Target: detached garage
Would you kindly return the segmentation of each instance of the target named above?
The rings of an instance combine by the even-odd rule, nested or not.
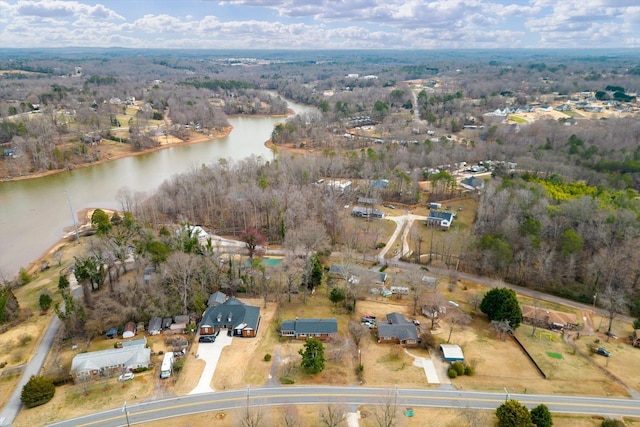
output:
[[[448,362],[464,361],[464,356],[461,347],[457,345],[447,344],[440,344],[440,348],[442,352],[444,360]]]

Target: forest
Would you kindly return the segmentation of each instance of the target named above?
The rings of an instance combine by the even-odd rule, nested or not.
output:
[[[5,151],[2,171],[33,173],[88,161],[93,147],[83,139],[92,133],[108,139],[114,128],[128,127],[126,142],[139,151],[158,143],[148,131],[157,126],[182,139],[197,128],[224,129],[228,114],[286,114],[286,98],[318,107],[317,113],[291,117],[273,130],[272,141],[279,153],[275,161],[252,158],[207,165],[168,179],[151,197],[124,187],[118,194],[122,214],[95,218],[98,235],[89,252],[76,260],[76,270],[84,272],[85,305],[66,326],[101,332],[106,324],[124,315],[140,320],[170,312],[201,312],[209,293],[216,290],[282,296],[293,290],[307,292],[320,279],[332,253],[355,259],[379,245],[382,231],[369,219],[355,225],[343,207],[363,196],[409,208],[466,196],[477,201],[478,207],[469,237],[455,249],[455,268],[504,280],[603,307],[612,315],[640,315],[640,107],[636,95],[640,89],[640,59],[636,52],[529,51],[433,52],[226,52],[222,51],[176,52],[109,50],[89,55],[53,51],[28,55],[6,50],[0,53],[0,141]],[[253,258],[259,259],[266,244],[282,247],[286,255],[281,267],[268,275],[258,262],[240,265],[221,257],[211,241],[202,243],[192,232],[192,224],[245,241]],[[491,172],[482,191],[466,191],[455,181],[462,164],[483,165]],[[570,102],[574,109],[561,116],[490,115],[494,110],[527,111],[551,109]],[[317,184],[323,180],[350,180],[357,184],[351,193]],[[142,104],[129,123],[119,123],[128,98]],[[92,301],[91,292],[105,286],[114,298]],[[127,268],[135,270],[135,283],[118,281]],[[599,106],[595,113],[578,108],[581,102]],[[389,183],[383,188],[371,184],[382,179]],[[134,252],[134,266],[123,261]]]

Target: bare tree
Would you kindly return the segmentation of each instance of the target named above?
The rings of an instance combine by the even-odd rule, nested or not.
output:
[[[366,336],[371,335],[368,327],[362,324],[355,321],[349,321],[348,329],[357,348],[359,348],[362,341]]]
[[[450,342],[453,331],[456,326],[461,326],[470,324],[472,319],[470,315],[458,309],[456,310],[450,310],[447,314],[447,318],[449,325],[449,332],[447,342],[448,343]]]
[[[194,282],[195,266],[195,260],[193,255],[182,253],[184,252],[175,252],[169,257],[164,265],[164,278],[180,298],[182,305],[182,314],[188,314],[188,298]]]
[[[445,312],[442,308],[445,307],[446,302],[444,296],[440,293],[436,291],[427,293],[422,300],[422,313],[430,319],[431,323],[430,329],[433,330],[438,324],[440,319]]]
[[[498,332],[500,339],[503,340],[505,335],[510,333],[514,330],[513,329],[510,324],[509,320],[504,319],[506,320],[501,320],[499,321],[495,320],[491,321],[491,327],[494,331]]]
[[[283,427],[302,427],[302,422],[300,418],[299,412],[296,406],[292,405],[286,405],[281,408],[281,419]]]
[[[336,405],[330,404],[320,409],[319,418],[322,425],[328,427],[337,427],[345,424],[346,418],[346,408],[342,405]]]
[[[475,409],[472,409],[467,406],[461,408],[457,416],[462,420],[464,427],[483,427],[489,424],[488,419],[488,413],[489,412]]]
[[[242,411],[240,415],[240,425],[243,427],[260,427],[263,423],[264,414],[262,412],[259,407],[252,407],[250,401],[250,387],[247,387],[247,393],[246,404]]]
[[[382,398],[379,405],[377,405],[373,411],[373,415],[375,419],[377,426],[382,427],[394,427],[397,423],[399,411],[398,408],[398,395],[397,390],[388,388]]]
[[[477,311],[481,302],[483,298],[483,295],[476,293],[473,294],[468,297],[468,301],[472,306],[474,311]]]

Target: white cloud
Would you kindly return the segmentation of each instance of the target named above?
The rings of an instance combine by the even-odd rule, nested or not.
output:
[[[42,0],[38,1],[28,0],[20,0],[15,6],[14,10],[17,16],[44,18],[51,17],[75,17],[84,15],[92,17],[96,19],[113,19],[124,20],[123,16],[110,9],[107,8],[101,4],[97,4],[92,6],[74,1],[52,0]]]
[[[0,46],[50,47],[67,46],[96,46],[225,48],[451,48],[546,47],[637,47],[640,36],[640,7],[637,0],[457,0],[228,0],[222,1],[182,0],[178,2],[165,2],[164,7],[139,7],[143,3],[109,2],[89,4],[87,0],[0,0]],[[274,11],[280,16],[276,22],[265,17],[274,15]]]

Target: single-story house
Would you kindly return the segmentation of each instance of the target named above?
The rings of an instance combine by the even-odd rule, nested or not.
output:
[[[305,339],[312,337],[321,340],[325,340],[334,337],[337,333],[337,319],[333,318],[322,319],[318,318],[305,318],[307,319],[285,320],[281,322],[280,335],[284,337],[292,337],[296,339]]]
[[[124,329],[122,337],[124,339],[132,338],[136,333],[137,329],[136,328],[136,324],[133,322],[127,322],[124,327]]]
[[[250,337],[256,337],[260,322],[260,311],[259,307],[251,306],[240,301],[234,297],[230,297],[222,304],[214,306],[208,307],[204,314],[199,326],[199,332],[201,336],[208,335],[212,335],[217,331],[224,329],[233,329],[233,336]]]
[[[448,362],[464,361],[464,357],[463,352],[460,346],[452,344],[440,344],[440,348],[442,352],[444,360]]]
[[[207,307],[224,304],[223,303],[226,301],[227,297],[223,292],[218,291],[216,292],[211,294],[209,298],[207,303]]]
[[[524,322],[528,324],[536,324],[536,326],[543,327],[550,329],[574,329],[578,324],[578,320],[576,314],[557,311],[544,308],[526,305],[522,305],[521,308]]]
[[[367,207],[355,206],[352,211],[352,216],[362,218],[384,218],[384,212],[378,210],[371,207]]]
[[[151,349],[145,347],[138,346],[126,348],[117,348],[93,352],[81,353],[75,356],[72,361],[71,369],[71,373],[75,381],[89,377],[93,378],[98,377],[107,377],[121,374],[122,372],[129,371],[139,368],[146,368],[150,366],[150,359]]]
[[[394,312],[386,315],[386,321],[379,321],[377,324],[378,343],[393,343],[400,344],[407,347],[416,347],[418,344],[418,335],[416,325],[412,322],[407,321],[405,317],[400,313]]]
[[[477,177],[473,176],[461,180],[460,185],[464,188],[470,190],[480,190],[484,189],[485,184],[483,180]]]
[[[449,229],[452,223],[454,218],[454,214],[450,212],[438,211],[434,210],[430,210],[429,216],[427,217],[426,224],[428,226],[435,226],[440,227],[445,229]]]
[[[162,329],[162,318],[158,317],[152,317],[149,322],[148,331],[149,335],[159,335]]]
[[[640,347],[640,329],[635,329],[631,337],[631,341],[633,346],[636,347]]]

